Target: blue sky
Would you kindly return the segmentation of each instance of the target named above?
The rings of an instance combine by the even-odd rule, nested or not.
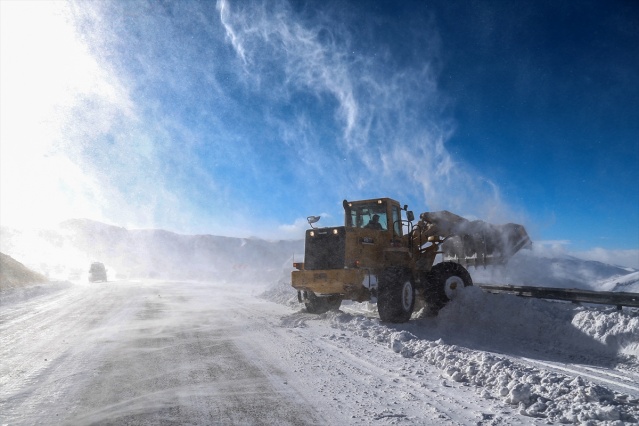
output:
[[[525,224],[534,241],[587,253],[620,253],[639,264],[639,6],[634,1],[528,2],[484,1],[440,1],[424,2],[150,1],[0,2],[2,23],[1,192],[0,220],[5,224],[37,224],[74,217],[86,217],[130,228],[160,227],[178,232],[273,238],[301,238],[307,215],[323,214],[322,225],[342,223],[341,200],[390,196],[417,212],[446,209],[468,217]]]

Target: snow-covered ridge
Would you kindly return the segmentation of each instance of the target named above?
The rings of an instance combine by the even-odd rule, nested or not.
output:
[[[570,256],[549,257],[536,251],[522,250],[512,257],[505,266],[482,267],[469,269],[474,282],[488,284],[506,284],[579,289],[601,291],[614,291],[639,292],[639,278],[638,271],[631,268],[627,268],[590,260],[583,260]]]
[[[131,230],[88,220],[68,220],[55,229],[27,231],[3,228],[0,243],[0,251],[19,260],[32,269],[47,275],[51,279],[83,279],[92,261],[99,261],[107,265],[109,279],[128,278],[152,278],[179,279],[248,281],[257,277],[268,282],[280,276],[283,265],[296,253],[303,252],[303,241],[273,241],[205,235],[183,235],[163,230]]]
[[[301,259],[305,243],[301,240],[268,241],[255,238],[238,238],[209,235],[183,235],[163,230],[130,230],[93,221],[76,219],[64,222],[54,229],[23,231],[3,227],[0,242],[0,252],[10,255],[30,268],[56,280],[83,279],[91,262],[100,261],[106,264],[111,278],[148,278],[249,281],[272,282],[284,275],[285,280],[289,276],[293,257]],[[596,261],[581,260],[568,255],[554,255],[541,249],[519,251],[505,266],[470,268],[469,271],[475,283],[527,285],[593,290],[639,292],[639,271]]]
[[[614,276],[610,278],[603,280],[599,283],[599,289],[606,291],[619,291],[624,292],[639,293],[639,272],[632,272],[626,275],[618,276]]]
[[[0,252],[0,290],[3,290],[7,288],[21,287],[27,284],[46,282],[46,277],[32,271],[27,268],[21,263],[12,258],[11,257]]]

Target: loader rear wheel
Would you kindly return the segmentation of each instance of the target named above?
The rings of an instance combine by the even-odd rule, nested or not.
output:
[[[400,323],[407,322],[413,313],[415,301],[415,287],[410,272],[402,268],[387,268],[382,273],[379,280],[378,289],[378,310],[381,320],[385,322]]]
[[[318,296],[314,293],[308,290],[305,295],[304,301],[306,308],[309,313],[317,314],[321,314],[329,311],[330,310],[337,310],[341,305],[342,299],[341,295]]]
[[[471,276],[463,266],[454,262],[443,262],[434,266],[428,275],[425,286],[425,295],[430,314],[435,315],[451,300],[455,298],[456,294],[464,287],[472,286],[473,285]]]

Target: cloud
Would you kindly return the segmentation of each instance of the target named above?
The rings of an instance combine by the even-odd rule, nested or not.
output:
[[[549,256],[554,256],[563,255],[567,254],[567,249],[571,242],[570,240],[542,240],[538,241],[533,241],[533,251],[537,254],[541,255],[545,254]]]
[[[449,115],[450,101],[438,90],[439,37],[428,23],[400,29],[406,42],[401,56],[376,35],[374,20],[362,19],[357,7],[338,2],[313,9],[282,1],[234,2],[222,0],[217,3],[95,2],[62,3],[2,2],[2,207],[3,222],[11,218],[33,221],[86,217],[130,227],[162,227],[180,232],[202,232],[229,235],[265,235],[264,229],[253,224],[254,210],[268,210],[274,225],[294,223],[306,206],[340,215],[340,200],[393,195],[416,209],[444,209],[489,220],[514,220],[497,184],[458,159],[446,147],[455,126]],[[46,199],[49,211],[38,210],[38,200]]]
[[[277,232],[269,236],[269,238],[276,239],[304,239],[306,230],[310,229],[310,228],[307,218],[298,218],[291,224],[282,224],[277,227]],[[318,227],[335,226],[339,226],[343,224],[342,218],[335,218],[330,214],[325,212],[318,215],[321,219],[321,223],[316,223],[312,226]]]
[[[296,11],[287,2],[237,3],[220,0],[217,7],[229,42],[244,65],[245,77],[257,91],[268,81],[272,102],[294,102],[299,93],[309,94],[314,107],[296,105],[291,118],[274,120],[286,144],[303,153],[299,158],[314,158],[315,164],[330,165],[323,173],[332,188],[327,194],[348,194],[354,198],[392,194],[401,195],[433,208],[457,209],[461,213],[502,220],[514,214],[501,197],[498,184],[489,180],[450,153],[445,145],[455,128],[449,113],[450,101],[438,90],[439,38],[434,29],[421,28],[419,33],[407,28],[404,36],[416,46],[409,61],[399,61],[384,43],[367,37],[372,33],[369,22],[359,19],[358,14],[347,8],[337,11],[328,6],[321,11]],[[340,128],[332,143],[312,134],[327,126]],[[332,116],[320,107],[331,107]]]
[[[300,239],[304,238],[304,233],[309,226],[306,218],[298,218],[291,224],[287,224],[279,225],[278,229],[280,233],[282,239]]]
[[[621,250],[613,250],[601,248],[594,248],[589,250],[570,252],[574,256],[586,260],[590,260],[615,265],[632,268],[639,270],[639,249]]]

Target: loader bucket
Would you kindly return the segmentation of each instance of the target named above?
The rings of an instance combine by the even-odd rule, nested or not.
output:
[[[532,243],[525,229],[522,225],[511,223],[500,225],[494,225],[480,220],[470,221],[447,211],[421,213],[420,220],[422,228],[422,237],[426,238],[436,236],[444,240],[440,248],[446,260],[453,260],[466,265],[475,266],[493,264],[504,264],[515,254],[523,248],[530,248]]]

